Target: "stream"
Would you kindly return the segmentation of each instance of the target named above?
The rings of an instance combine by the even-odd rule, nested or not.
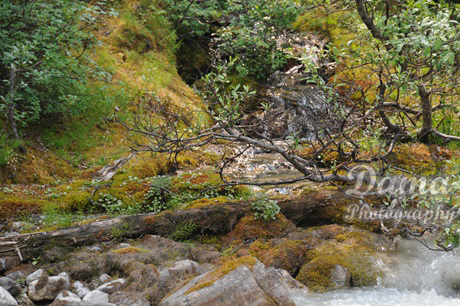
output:
[[[292,293],[296,305],[345,305],[434,305],[438,306],[445,305],[460,305],[460,299],[458,292],[460,285],[460,256],[456,254],[430,251],[415,240],[401,240],[396,251],[389,251],[383,254],[387,259],[385,266],[385,276],[377,287],[344,289],[320,294],[300,291]]]

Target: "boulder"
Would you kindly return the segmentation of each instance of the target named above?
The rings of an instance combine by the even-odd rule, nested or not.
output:
[[[11,306],[18,305],[17,301],[13,298],[13,297],[7,290],[2,287],[0,287],[0,305],[5,306]]]
[[[125,279],[117,279],[99,286],[96,290],[98,290],[108,294],[111,294],[118,290],[124,285],[125,281]]]
[[[66,290],[62,290],[64,291],[61,291],[53,302],[50,306],[68,306],[73,305],[78,306],[82,303],[80,297],[70,291]]]
[[[15,296],[19,294],[21,290],[21,287],[13,280],[7,277],[0,277],[0,287],[2,287],[6,290],[12,295]]]
[[[79,281],[76,281],[71,285],[70,290],[74,293],[80,298],[82,299],[92,290],[90,290]]]
[[[291,286],[286,280],[286,275],[274,268],[267,268],[261,263],[252,258],[248,258],[238,260],[247,264],[238,266],[229,272],[237,263],[238,259],[203,275],[194,278],[183,287],[166,298],[159,304],[165,306],[170,305],[240,305],[270,305],[274,302],[280,305],[295,305],[287,288]],[[291,283],[296,283],[293,279]]]
[[[109,296],[108,294],[98,290],[94,290],[90,292],[83,298],[84,303],[85,302],[88,302],[93,303],[99,305],[106,304],[104,303],[109,303]]]
[[[26,280],[26,284],[29,285],[34,281],[39,279],[43,274],[44,271],[41,269],[40,269],[27,276]]]
[[[28,288],[28,294],[31,300],[33,301],[54,300],[61,291],[69,289],[70,283],[69,276],[64,272],[56,276],[49,277],[48,275],[44,274],[37,280],[31,282]]]

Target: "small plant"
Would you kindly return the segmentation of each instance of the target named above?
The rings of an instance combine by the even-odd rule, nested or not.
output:
[[[171,178],[167,177],[157,177],[152,181],[152,185],[144,196],[144,203],[147,207],[149,211],[157,213],[167,209],[171,208],[172,204],[173,204],[172,200],[174,195],[170,192],[169,192],[168,188],[171,184]]]
[[[170,239],[178,241],[184,241],[190,238],[197,229],[198,227],[195,223],[191,222],[183,222],[179,224],[178,224],[174,230],[169,236]]]
[[[110,194],[102,194],[98,200],[98,204],[102,206],[106,211],[109,215],[118,215],[122,214],[124,210],[124,206],[122,201],[116,197]]]
[[[275,200],[270,200],[266,197],[262,197],[262,198],[257,199],[251,203],[251,208],[255,211],[254,215],[256,219],[262,219],[266,221],[269,220],[274,220],[276,219],[276,215],[280,212],[280,208]]]
[[[112,236],[115,238],[120,238],[126,234],[129,231],[132,226],[133,225],[129,222],[124,221],[124,222],[113,228],[112,229]]]

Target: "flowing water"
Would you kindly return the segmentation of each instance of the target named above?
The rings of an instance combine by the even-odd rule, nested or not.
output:
[[[302,292],[293,292],[294,299],[297,305],[348,305],[434,305],[438,306],[445,305],[460,305],[460,297],[458,293],[460,288],[460,256],[452,253],[436,252],[430,251],[414,240],[401,240],[396,251],[390,251],[384,254],[386,258],[385,276],[381,281],[379,286],[368,288],[357,288],[333,291],[321,294]]]

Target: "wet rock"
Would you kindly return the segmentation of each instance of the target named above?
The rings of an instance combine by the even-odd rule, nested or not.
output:
[[[285,277],[278,274],[276,269],[272,268],[267,269],[264,265],[259,262],[255,262],[253,270],[246,266],[239,266],[226,274],[219,268],[203,275],[197,277],[193,279],[183,287],[163,300],[159,305],[183,305],[187,304],[192,305],[272,305],[274,302],[281,305],[295,305],[292,300],[285,286]],[[220,276],[217,280],[213,280],[216,274]]]
[[[98,305],[109,303],[109,296],[108,294],[98,290],[94,290],[90,292],[83,298],[84,303],[85,302],[89,302]]]
[[[17,301],[13,298],[13,297],[7,290],[2,287],[0,287],[0,305],[5,306],[11,306],[18,305]]]
[[[34,281],[39,279],[43,274],[45,272],[41,269],[40,269],[27,276],[26,280],[26,284],[29,285]]]
[[[70,290],[74,293],[80,298],[82,299],[92,290],[90,290],[79,281],[76,281],[71,285]]]
[[[118,279],[104,284],[98,287],[97,290],[101,291],[108,294],[111,294],[120,289],[124,285],[125,281],[125,279]]]
[[[53,302],[50,306],[61,306],[80,305],[81,303],[81,299],[75,294],[67,290],[62,290],[64,291],[61,291]]]
[[[12,295],[15,296],[19,294],[21,290],[21,288],[15,281],[10,278],[6,277],[0,277],[0,287],[2,287],[6,290]]]
[[[64,272],[56,276],[49,277],[48,275],[44,274],[37,280],[31,282],[28,288],[28,294],[31,300],[33,301],[54,300],[61,291],[69,289],[70,283],[69,276]]]
[[[331,280],[334,287],[334,289],[339,289],[346,288],[350,287],[351,279],[351,275],[348,269],[341,265],[336,265],[333,270],[331,276]]]

